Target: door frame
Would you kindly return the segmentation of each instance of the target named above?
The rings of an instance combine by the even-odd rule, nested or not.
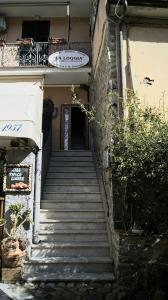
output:
[[[68,131],[69,131],[68,150],[72,150],[71,147],[71,114],[71,108],[76,107],[78,107],[80,110],[80,106],[76,104],[61,104],[61,110],[60,127],[60,146],[61,150],[64,150],[64,109],[66,108],[70,108],[69,126]],[[89,149],[89,124],[87,116],[85,114],[85,149]],[[89,106],[89,104],[84,104],[87,109]]]

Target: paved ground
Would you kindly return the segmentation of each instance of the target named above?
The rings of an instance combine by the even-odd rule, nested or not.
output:
[[[41,300],[45,299],[52,300],[115,300],[116,298],[114,294],[114,287],[112,292],[112,283],[101,283],[97,282],[89,283],[68,283],[60,282],[58,283],[25,283],[21,285],[18,284],[14,285],[0,284],[0,289],[4,289],[2,290],[5,291],[6,295],[0,290],[0,300],[7,300],[11,299],[16,300],[26,300],[30,299],[37,300]]]
[[[8,297],[4,292],[0,290],[0,300],[7,300],[12,299]]]

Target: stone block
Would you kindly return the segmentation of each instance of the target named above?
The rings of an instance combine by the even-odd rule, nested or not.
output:
[[[21,277],[21,267],[18,267],[14,268],[2,268],[2,282],[5,283],[14,283],[20,281]]]

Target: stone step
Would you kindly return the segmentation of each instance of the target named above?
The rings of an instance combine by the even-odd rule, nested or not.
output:
[[[94,185],[70,185],[66,184],[62,185],[58,185],[46,184],[44,187],[44,193],[50,192],[63,193],[90,193],[99,192],[99,186],[98,184]]]
[[[95,252],[97,257],[104,257],[109,256],[109,248],[108,243],[102,242],[93,242],[84,243],[74,242],[74,241],[70,243],[66,242],[54,242],[46,243],[42,242],[41,244],[36,245],[32,245],[31,254],[34,258],[37,257],[43,258],[56,257],[85,257],[83,256],[90,257],[95,257]]]
[[[92,156],[92,152],[88,150],[89,151],[85,150],[85,151],[80,150],[76,151],[71,150],[69,151],[52,151],[51,156],[52,157],[54,156],[63,157],[61,156],[66,157],[71,156],[71,157],[75,156],[73,157],[89,156]]]
[[[53,213],[54,214],[58,212],[63,212],[68,213],[75,212],[73,213],[89,212],[93,213],[94,212],[104,212],[104,209],[101,207],[103,206],[97,207],[97,204],[95,208],[91,208],[89,209],[83,206],[83,203],[79,203],[79,207],[77,209],[76,207],[74,208],[71,207],[71,203],[68,203],[69,207],[68,208],[66,207],[65,209],[64,203],[62,203],[62,207],[61,208],[57,208],[56,210],[56,208],[52,209],[49,208],[45,209],[41,208],[41,215],[46,214],[46,213],[49,214]]]
[[[48,185],[58,185],[62,184],[63,186],[63,184],[70,185],[81,185],[79,184],[85,185],[83,184],[87,185],[91,184],[92,185],[98,184],[98,182],[97,178],[48,178],[45,180],[45,184]]]
[[[46,282],[65,281],[72,281],[70,282],[77,281],[85,281],[83,282],[90,281],[96,281],[94,282],[101,281],[113,281],[116,279],[115,278],[114,274],[109,272],[97,273],[70,273],[64,272],[66,273],[59,272],[61,273],[53,272],[54,273],[48,272],[49,273],[45,272],[41,273],[42,272],[37,272],[32,274],[28,273],[24,273],[22,276],[23,279],[30,282],[36,281],[37,282]]]
[[[51,154],[50,161],[51,162],[90,162],[94,163],[94,161],[92,157],[93,156],[79,156],[81,157],[77,156],[52,156]]]
[[[65,200],[70,202],[77,201],[75,200],[80,201],[89,202],[90,200],[93,201],[97,201],[101,200],[101,196],[100,192],[95,193],[64,193],[48,192],[44,192],[42,196],[42,201],[45,200],[53,200],[58,201]]]
[[[85,230],[55,230],[54,232],[48,231],[41,231],[39,234],[39,238],[41,241],[48,242],[72,242],[70,241],[77,242],[89,242],[93,241],[94,242],[99,241],[106,242],[107,240],[107,234],[105,230]]]
[[[39,272],[44,273],[49,272],[53,273],[56,272],[61,274],[66,273],[70,275],[71,274],[82,273],[86,272],[87,273],[94,273],[111,272],[112,274],[112,261],[110,258],[106,257],[99,257],[93,256],[95,257],[59,257],[43,258],[39,257],[33,258],[28,262],[25,262],[24,267],[24,273],[35,274],[33,273]]]
[[[102,209],[103,205],[102,205],[101,201],[93,200],[94,201],[89,200],[89,202],[84,201],[82,200],[77,202],[77,200],[72,201],[70,202],[66,200],[54,201],[45,200],[47,201],[42,200],[41,203],[41,209],[54,209],[58,210],[61,209],[61,210],[66,209],[64,210],[69,209],[75,210],[77,209],[91,210]]]
[[[48,172],[47,177],[46,175],[46,179],[54,178],[55,179],[59,178],[60,179],[70,179],[68,178],[73,179],[71,178],[78,179],[76,178],[81,179],[85,179],[83,178],[90,179],[97,179],[97,176],[95,171],[91,172],[64,172],[60,171],[62,172]]]
[[[83,161],[51,161],[50,159],[49,166],[50,167],[63,167],[61,168],[70,167],[93,167],[94,169],[94,165],[93,162],[89,161],[91,162]]]
[[[66,230],[105,230],[106,228],[106,226],[105,219],[97,219],[93,220],[89,219],[82,219],[84,220],[79,219],[75,219],[55,220],[46,219],[46,220],[40,223],[40,231],[46,230],[49,231],[54,231],[59,229]]]
[[[24,266],[23,279],[46,281],[69,280],[101,280],[104,278],[111,280],[115,280],[112,272],[113,268],[113,264],[110,258],[110,251],[107,237],[105,216],[97,176],[91,151],[85,151],[60,151],[52,152],[47,175],[45,182],[44,191],[42,195],[40,219],[39,238],[41,242],[36,245],[32,245],[30,261],[26,262]]]
[[[78,166],[80,167],[76,166],[77,167],[73,166],[68,166],[70,167],[66,166],[67,167],[63,166],[65,167],[61,166],[49,166],[48,171],[49,172],[71,172],[69,173],[74,172],[80,173],[89,172],[95,172],[95,167],[93,166],[80,166],[82,167]]]
[[[63,220],[64,219],[75,219],[77,218],[82,220],[87,218],[88,219],[99,219],[104,218],[104,212],[102,209],[90,210],[76,210],[68,209],[64,210],[48,209],[41,209],[40,218],[41,221],[45,221],[45,219],[55,219],[53,220],[59,219]]]

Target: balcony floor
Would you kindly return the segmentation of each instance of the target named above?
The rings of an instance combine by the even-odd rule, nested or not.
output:
[[[0,77],[36,77],[41,76],[39,77],[44,77],[44,85],[70,85],[89,84],[90,75],[91,71],[91,67],[84,67],[76,69],[59,69],[55,67],[49,67],[43,66],[45,67],[10,67],[0,68]]]

